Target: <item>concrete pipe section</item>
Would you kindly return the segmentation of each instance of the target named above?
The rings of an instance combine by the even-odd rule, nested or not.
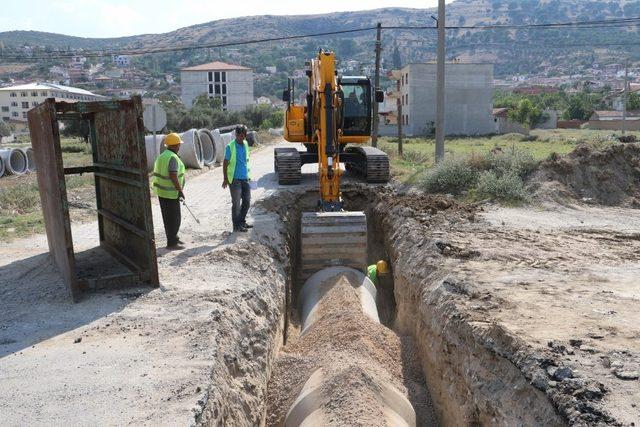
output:
[[[179,155],[187,168],[201,169],[204,165],[201,142],[198,134],[198,130],[194,129],[189,130],[179,135],[183,143],[180,148]]]
[[[27,156],[23,150],[19,149],[5,149],[0,151],[0,157],[4,161],[5,171],[4,173],[7,175],[12,174],[17,175],[24,174],[28,169],[28,161]]]
[[[416,415],[413,407],[407,398],[387,380],[390,377],[381,371],[375,360],[368,359],[361,353],[343,363],[333,363],[316,369],[306,381],[303,388],[287,413],[284,424],[288,427],[301,426],[349,425],[355,422],[353,414],[366,413],[373,408],[381,417],[379,425],[408,426],[416,426]],[[332,298],[332,293],[340,289],[354,289],[350,291],[357,301],[355,306],[348,309],[356,310],[360,307],[363,315],[375,323],[380,323],[376,303],[376,289],[373,283],[360,271],[347,267],[330,267],[317,272],[306,281],[301,290],[300,296],[302,332],[301,339],[305,339],[316,323],[320,324],[327,321],[327,304],[342,309],[340,300]],[[349,392],[356,396],[346,407],[341,407],[340,402],[345,391],[338,384],[350,384]],[[334,328],[354,327],[337,323]],[[341,360],[338,346],[335,360]],[[340,322],[341,319],[331,316],[331,321]]]
[[[214,138],[213,134],[207,129],[200,129],[198,132],[201,144],[202,150],[203,161],[204,165],[208,166],[214,163],[215,161],[216,152],[215,151]]]
[[[33,151],[34,150],[30,147],[27,148],[22,150],[24,151],[27,158],[27,168],[29,172],[35,172],[37,169],[37,167]]]
[[[145,135],[145,146],[147,162],[147,167],[149,172],[153,170],[155,162],[160,153],[164,151],[164,144],[163,142],[166,135],[162,134],[156,134],[155,139],[155,143],[153,135]]]
[[[219,129],[214,129],[209,131],[213,137],[215,156],[214,161],[217,163],[222,163],[224,159],[225,151],[225,144],[220,132]]]
[[[0,177],[1,177],[5,175],[5,170],[4,161],[0,156]]]

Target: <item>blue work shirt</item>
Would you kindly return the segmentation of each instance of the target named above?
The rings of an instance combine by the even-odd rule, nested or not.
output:
[[[243,143],[236,143],[236,164],[234,172],[234,180],[248,180],[248,174],[246,156],[245,148]],[[225,150],[225,160],[230,161],[231,156],[231,152],[230,147],[227,146]]]

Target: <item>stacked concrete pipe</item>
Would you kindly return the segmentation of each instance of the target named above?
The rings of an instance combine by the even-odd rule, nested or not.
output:
[[[16,175],[24,174],[28,169],[28,161],[26,153],[20,149],[4,149],[0,151],[0,156],[4,163],[4,174],[7,175],[13,174]]]
[[[320,368],[313,372],[306,382],[297,398],[289,409],[285,419],[285,427],[302,426],[321,426],[329,424],[329,420],[341,414],[330,412],[332,396],[338,390],[332,390],[331,385],[336,378],[357,370],[368,380],[358,383],[363,395],[372,396],[376,403],[380,408],[386,425],[412,427],[416,425],[416,416],[414,408],[406,397],[396,388],[371,372],[368,362],[360,363],[354,361],[354,366],[345,366],[340,370],[332,373]],[[343,279],[347,277],[351,286],[355,289],[363,314],[376,323],[380,323],[376,303],[376,287],[362,272],[348,267],[330,267],[317,272],[308,279],[303,286],[300,293],[302,332],[301,337],[302,340],[316,321],[320,321],[318,309],[327,293]]]
[[[198,169],[202,168],[204,164],[201,144],[198,132],[195,128],[189,130],[179,135],[183,143],[180,148],[179,155],[186,167]]]
[[[219,129],[211,129],[210,132],[213,138],[214,148],[215,153],[214,162],[217,163],[222,163],[224,159],[225,145],[220,133]]]
[[[220,134],[220,135],[222,142],[223,147],[225,147],[222,151],[219,162],[220,161],[221,163],[224,159],[226,147],[235,137],[235,132],[231,132],[227,133],[224,133]]]
[[[25,152],[27,159],[27,167],[29,172],[35,172],[37,169],[37,167],[33,151],[34,150],[30,147],[27,148],[22,150]]]
[[[0,177],[4,176],[5,172],[4,160],[0,157]]]
[[[163,151],[163,142],[166,135],[160,134],[156,134],[156,140],[154,144],[154,140],[153,135],[145,135],[145,148],[146,152],[147,164],[148,171],[152,171],[154,167],[155,161],[159,155]]]
[[[214,140],[214,136],[210,130],[206,129],[200,129],[198,132],[201,144],[202,150],[203,161],[204,165],[208,166],[214,163],[216,159],[216,152]]]

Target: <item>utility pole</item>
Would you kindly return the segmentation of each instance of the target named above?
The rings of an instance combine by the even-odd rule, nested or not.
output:
[[[401,83],[400,85],[401,80],[399,79],[397,82],[397,91],[399,95],[397,102],[397,112],[398,110],[397,116],[398,144],[398,153],[402,158],[403,152],[402,129],[403,116],[402,113],[402,102]]]
[[[379,90],[380,79],[380,75],[381,47],[381,25],[380,21],[377,25],[377,29],[375,49],[375,68],[374,87],[376,91]],[[379,113],[378,115],[379,108],[378,104],[374,98],[373,109],[373,120],[372,143],[372,147],[377,147],[377,143],[379,120]]]
[[[624,87],[623,106],[622,129],[622,136],[625,136],[626,130],[627,107],[628,97],[628,91],[629,87],[628,80],[628,67],[629,59],[627,58],[625,62],[625,68]]]
[[[438,17],[437,21],[438,29],[437,67],[436,121],[436,140],[435,157],[437,163],[444,159],[444,150],[445,122],[444,118],[445,108],[445,0],[439,0],[438,7]]]

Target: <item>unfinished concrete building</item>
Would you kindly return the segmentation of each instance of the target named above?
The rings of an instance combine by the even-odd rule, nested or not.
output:
[[[254,103],[253,90],[253,70],[242,66],[217,61],[181,69],[181,99],[188,108],[192,107],[194,99],[201,95],[205,94],[210,98],[219,98],[223,110],[230,110],[234,111],[241,110]]]
[[[494,133],[495,129],[492,115],[493,99],[493,64],[461,63],[446,63],[445,70],[445,135],[478,135]],[[437,69],[436,63],[414,63],[407,65],[400,70],[395,70],[391,73],[400,81],[398,96],[402,105],[401,119],[403,127],[403,134],[409,136],[431,135],[435,133]],[[380,125],[380,135],[395,135],[397,132],[396,125]],[[393,112],[381,111],[381,114],[398,115]],[[384,117],[379,122],[385,123]]]

